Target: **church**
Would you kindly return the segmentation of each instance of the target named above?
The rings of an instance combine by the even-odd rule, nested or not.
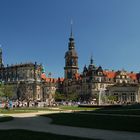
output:
[[[38,102],[42,101],[47,102],[48,100],[48,104],[51,104],[51,102],[54,102],[53,99],[52,95],[55,93],[56,87],[56,79],[49,77],[46,76],[44,69],[42,65],[37,63],[38,62],[32,63],[33,62],[25,63],[15,64],[4,66],[2,58],[2,49],[0,49],[0,80],[1,84],[7,85],[11,85],[14,93],[12,98],[10,98],[14,101],[19,100],[17,101],[34,102],[34,101]]]
[[[114,97],[113,103],[119,104],[138,103],[140,102],[140,73],[128,72],[123,69],[121,70],[115,71],[111,70],[105,70],[100,66],[96,66],[93,61],[93,58],[91,57],[89,64],[84,66],[82,73],[79,73],[78,62],[78,55],[76,51],[74,39],[72,29],[71,30],[68,46],[68,50],[65,54],[65,59],[64,76],[64,80],[60,82],[61,91],[65,94],[69,94],[74,93],[78,95],[80,101],[86,101],[90,103],[97,103],[99,102],[99,98],[101,97],[105,98],[106,97]],[[102,102],[103,104],[108,103],[109,103],[109,98],[107,100]]]

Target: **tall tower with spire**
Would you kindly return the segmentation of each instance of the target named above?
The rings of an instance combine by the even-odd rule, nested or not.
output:
[[[90,63],[88,67],[89,70],[96,70],[95,63],[94,65],[93,55],[91,55],[90,62]]]
[[[2,54],[2,48],[0,48],[0,68],[3,67],[3,63]]]
[[[79,70],[78,65],[78,57],[77,53],[75,49],[75,45],[74,40],[72,28],[72,22],[71,24],[71,30],[68,46],[68,50],[65,54],[65,65],[64,70],[65,76],[64,74],[65,79],[72,79],[73,75],[77,73],[78,73],[78,68]]]

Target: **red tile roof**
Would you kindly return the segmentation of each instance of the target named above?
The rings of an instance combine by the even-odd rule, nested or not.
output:
[[[57,82],[57,79],[53,78],[50,78],[46,77],[46,74],[44,72],[42,75],[41,73],[41,77],[44,81],[48,82],[55,83]]]
[[[44,72],[42,75],[41,73],[41,78],[44,79],[46,79],[46,74]]]
[[[127,73],[128,76],[133,80],[137,80],[137,74],[135,73]]]
[[[63,82],[64,80],[64,78],[58,78],[57,82],[58,81],[59,82]]]
[[[107,78],[115,78],[117,74],[115,73],[117,72],[111,71],[103,71],[103,74],[107,76]]]
[[[109,78],[115,78],[117,76],[117,72],[111,71],[103,71],[104,75],[105,75]],[[135,73],[128,73],[126,74],[130,77],[129,78],[133,80],[137,80],[138,75]]]

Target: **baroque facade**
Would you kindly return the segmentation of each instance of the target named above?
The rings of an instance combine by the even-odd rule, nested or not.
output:
[[[12,85],[14,92],[14,94],[12,98],[13,100],[28,101],[44,101],[46,102],[54,91],[55,91],[56,88],[55,83],[56,82],[52,77],[51,80],[48,80],[43,69],[43,67],[41,64],[37,64],[37,62],[33,63],[23,63],[19,64],[11,65],[4,66],[2,59],[2,49],[0,49],[0,80],[1,84],[10,85]]]
[[[74,39],[73,35],[71,30],[71,32],[68,45],[68,50],[65,54],[65,59],[64,76],[64,80],[60,82],[60,86],[63,93],[68,94],[75,93],[79,96],[79,100],[84,101],[94,101],[101,95],[99,94],[103,94],[107,96],[115,96],[116,98],[116,103],[131,103],[140,102],[140,90],[139,86],[140,82],[140,73],[128,72],[122,69],[122,70],[115,71],[105,70],[100,66],[96,66],[93,61],[93,59],[91,56],[90,62],[88,66],[84,65],[83,72],[81,73],[78,72],[78,55],[75,48]]]

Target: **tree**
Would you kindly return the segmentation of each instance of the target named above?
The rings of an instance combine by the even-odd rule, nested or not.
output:
[[[7,85],[1,84],[0,87],[0,93],[1,97],[5,97],[6,99],[6,101],[12,98],[14,94],[14,89],[12,85]]]
[[[1,100],[0,98],[1,101],[2,99],[4,96],[4,95],[1,85],[0,88],[0,96]]]
[[[26,101],[27,103],[28,108],[29,106],[29,102],[33,100],[33,86],[34,85],[23,82],[20,82],[17,89],[17,96],[19,101]]]
[[[93,94],[95,95],[91,95],[93,96],[91,97],[94,102],[94,103],[99,104],[99,95],[97,94]]]
[[[78,94],[74,92],[73,93],[69,93],[67,96],[67,100],[77,101],[78,99]]]
[[[66,95],[62,93],[56,92],[54,96],[55,100],[55,101],[59,101],[66,100]]]
[[[107,97],[110,102],[113,103],[116,101],[117,101],[117,97],[112,95],[110,95]]]
[[[61,100],[68,101],[77,101],[78,99],[78,94],[74,92],[69,93],[67,94],[56,92],[54,96],[55,97],[55,101],[63,101]]]

